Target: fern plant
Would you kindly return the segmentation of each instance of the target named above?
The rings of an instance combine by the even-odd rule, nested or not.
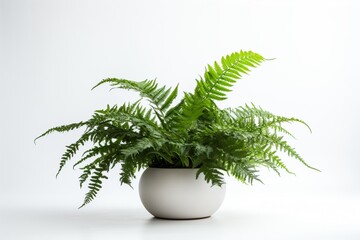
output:
[[[66,132],[81,128],[83,132],[77,141],[67,146],[65,151],[61,158],[58,175],[66,164],[74,157],[87,142],[92,142],[91,148],[82,150],[82,155],[72,166],[79,166],[82,172],[79,178],[81,188],[88,181],[88,189],[82,207],[92,201],[97,195],[108,172],[116,166],[120,173],[119,179],[121,184],[126,184],[130,185],[137,171],[149,167],[172,168],[197,168],[197,177],[203,172],[206,181],[214,185],[222,186],[224,174],[229,174],[244,183],[251,183],[255,180],[260,181],[258,174],[259,167],[264,166],[280,174],[280,169],[291,173],[279,156],[279,152],[283,152],[302,163],[309,168],[317,170],[307,164],[301,156],[284,139],[284,135],[293,136],[284,126],[285,123],[297,122],[304,125],[311,131],[309,126],[301,119],[278,116],[252,104],[238,107],[221,109],[217,106],[217,102],[225,100],[228,92],[232,90],[233,85],[245,74],[266,60],[259,54],[249,51],[240,51],[222,57],[221,61],[207,66],[204,75],[198,79],[194,93],[185,92],[181,100],[173,104],[178,95],[178,85],[174,88],[159,85],[155,80],[133,81],[124,79],[110,78],[100,81],[93,89],[104,84],[108,84],[113,88],[132,90],[139,93],[140,99],[133,103],[125,103],[121,105],[108,106],[104,109],[96,110],[89,120],[51,128],[35,139],[37,139],[54,132]],[[144,106],[144,99],[149,103]]]

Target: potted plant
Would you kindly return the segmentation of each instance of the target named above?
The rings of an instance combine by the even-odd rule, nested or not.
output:
[[[222,57],[221,62],[208,65],[203,76],[198,79],[194,92],[185,92],[179,103],[173,104],[178,94],[178,85],[174,88],[159,86],[156,80],[133,81],[124,79],[110,78],[100,81],[93,89],[106,83],[115,88],[138,91],[140,98],[137,102],[111,106],[98,110],[87,120],[51,128],[39,136],[35,140],[53,132],[66,132],[81,128],[85,129],[77,141],[67,146],[61,158],[58,174],[86,142],[92,142],[91,148],[84,151],[81,157],[74,163],[74,167],[81,166],[80,187],[87,181],[89,190],[80,208],[91,202],[100,190],[107,173],[116,166],[120,166],[120,183],[130,185],[138,170],[146,169],[141,177],[139,189],[141,199],[146,209],[156,217],[179,219],[184,219],[208,217],[216,211],[222,203],[225,192],[224,174],[232,175],[241,182],[251,184],[254,180],[261,181],[257,173],[261,165],[278,173],[280,169],[291,173],[278,155],[280,151],[299,161],[307,167],[316,170],[307,164],[299,154],[284,139],[285,135],[293,136],[282,124],[286,123],[297,122],[311,128],[301,119],[278,116],[252,104],[238,107],[221,109],[217,106],[217,102],[225,100],[235,82],[252,69],[266,60],[259,54],[249,51],[240,51]]]

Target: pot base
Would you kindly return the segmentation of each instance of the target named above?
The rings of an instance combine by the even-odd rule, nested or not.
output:
[[[212,217],[210,216],[201,217],[195,218],[166,218],[154,216],[154,218],[161,220],[175,220],[173,221],[177,220],[181,221],[182,219],[183,221],[190,220],[200,220]]]

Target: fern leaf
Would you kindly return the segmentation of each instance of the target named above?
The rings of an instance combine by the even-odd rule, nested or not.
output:
[[[104,146],[94,146],[93,148],[89,149],[83,153],[83,157],[74,164],[73,167],[74,168],[87,160],[92,158],[98,155],[100,155],[104,152],[110,152],[112,147],[113,148],[115,147],[107,145],[106,145]],[[119,144],[114,144],[117,145]]]
[[[167,98],[164,103],[163,103],[161,107],[161,111],[166,111],[170,106],[174,100],[177,96],[178,92],[178,84]]]
[[[84,133],[76,142],[66,147],[66,150],[64,154],[62,155],[59,168],[57,173],[56,176],[56,177],[59,175],[66,163],[68,161],[76,154],[80,147],[84,145],[89,139],[90,135],[88,133]]]
[[[283,137],[281,137],[274,135],[269,135],[271,136],[267,136],[266,139],[269,140],[270,144],[273,144],[276,148],[277,149],[284,152],[289,156],[298,160],[307,167],[314,170],[319,171],[321,171],[307,164],[301,156],[297,153],[295,149],[290,146],[286,141],[282,140]]]
[[[126,184],[132,188],[131,181],[132,178],[135,178],[135,174],[138,166],[138,162],[137,162],[133,159],[125,159],[123,163],[121,164],[120,183],[122,184]]]
[[[159,115],[164,116],[165,115],[164,111],[169,107],[177,95],[178,87],[176,87],[172,92],[170,88],[162,87],[158,87],[158,83],[154,80],[145,80],[140,82],[123,79],[111,78],[107,78],[109,79],[105,79],[93,87],[93,89],[105,83],[110,83],[111,86],[118,88],[132,90],[139,92],[140,96],[148,99],[150,103],[154,106],[156,112],[158,110]]]
[[[66,132],[71,131],[75,129],[77,129],[87,124],[87,122],[77,122],[79,123],[74,123],[51,128],[49,129],[45,132],[39,136],[34,139],[34,143],[36,143],[36,140],[49,134],[55,132]]]
[[[222,58],[222,67],[216,62],[214,63],[214,67],[208,65],[204,75],[204,79],[200,80],[197,86],[196,92],[202,93],[204,98],[209,98],[213,100],[226,100],[226,92],[230,91],[229,87],[232,87],[235,82],[242,77],[242,74],[250,72],[248,67],[255,67],[265,60],[261,55],[254,53],[250,51],[240,51],[227,56]]]
[[[258,181],[262,183],[262,182],[258,177],[256,174],[258,171],[252,167],[236,164],[234,164],[231,168],[230,173],[237,179],[246,184],[247,183],[248,183],[252,184],[254,180]]]
[[[91,174],[91,169],[89,168],[85,168],[83,169],[83,173],[79,178],[80,188],[82,188],[83,184],[88,178]]]
[[[90,178],[90,182],[88,185],[89,191],[85,194],[85,198],[83,204],[78,208],[81,208],[85,206],[85,205],[89,203],[95,198],[102,187],[102,180],[100,179],[107,179],[107,175],[106,177],[103,173],[104,171],[108,171],[109,166],[108,163],[104,162],[101,162],[97,168],[95,170]]]
[[[217,186],[221,186],[225,183],[223,180],[223,176],[224,174],[217,168],[219,167],[211,167],[206,165],[202,165],[204,166],[200,167],[196,174],[196,178],[198,178],[202,173],[204,176],[204,178],[207,183],[211,183],[212,186],[216,185]]]

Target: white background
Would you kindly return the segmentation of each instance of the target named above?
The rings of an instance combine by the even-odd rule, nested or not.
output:
[[[355,1],[294,1],[284,0],[244,1],[240,0],[206,1],[109,1],[53,1],[46,0],[24,1],[0,0],[0,149],[0,239],[7,239],[182,239],[195,237],[241,239],[247,237],[256,239],[360,239],[360,165],[359,156],[360,132],[359,94],[360,66],[360,4]],[[118,173],[114,170],[96,200],[84,209],[77,210],[87,189],[79,190],[77,179],[80,173],[69,165],[56,181],[55,175],[64,146],[77,139],[80,133],[56,134],[40,140],[34,146],[33,139],[50,127],[87,119],[93,111],[106,105],[137,100],[137,94],[118,91],[109,92],[105,86],[91,92],[90,88],[103,78],[116,77],[137,80],[157,78],[159,82],[173,86],[179,83],[181,91],[191,91],[199,74],[203,73],[205,66],[224,55],[241,49],[252,50],[275,60],[266,62],[239,82],[222,106],[236,106],[252,102],[276,114],[299,117],[311,125],[313,133],[308,133],[304,127],[292,126],[298,139],[291,142],[309,164],[321,169],[321,173],[310,170],[294,160],[286,159],[287,163],[297,176],[283,174],[280,178],[274,173],[262,172],[263,185],[245,186],[229,177],[226,198],[222,207],[211,219],[193,221],[163,221],[154,219],[144,210],[138,197],[136,180],[133,190],[126,186],[119,187]]]

